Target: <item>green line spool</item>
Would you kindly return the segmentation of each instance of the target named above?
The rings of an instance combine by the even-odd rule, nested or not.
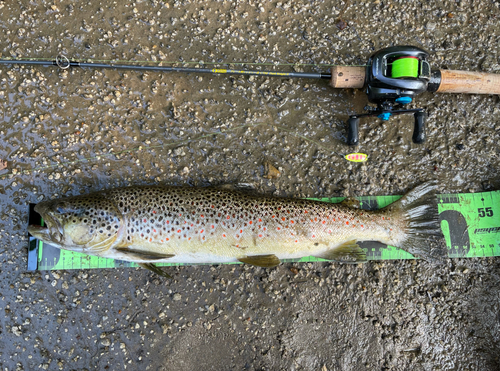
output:
[[[393,61],[392,66],[392,78],[418,78],[419,59],[415,57],[402,57]]]

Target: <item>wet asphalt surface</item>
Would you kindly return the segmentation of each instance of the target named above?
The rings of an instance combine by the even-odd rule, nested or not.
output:
[[[27,272],[27,204],[62,195],[72,195],[119,186],[157,183],[200,186],[249,182],[262,192],[295,197],[401,194],[426,179],[438,178],[440,192],[476,192],[500,189],[499,160],[500,103],[497,96],[421,94],[413,105],[428,110],[428,141],[422,145],[411,144],[412,118],[401,116],[384,123],[374,119],[361,122],[359,150],[371,156],[365,164],[349,164],[339,156],[351,151],[345,144],[345,119],[367,103],[362,91],[332,90],[324,80],[295,80],[254,77],[168,74],[10,65],[0,67],[0,157],[9,163],[0,180],[0,362],[1,370],[70,369],[211,370],[496,370],[500,368],[500,264],[498,258],[448,260],[440,266],[420,261],[371,262],[361,266],[329,263],[283,264],[271,270],[241,265],[179,267],[168,270],[175,278],[169,281],[141,269],[83,271]],[[499,2],[490,1],[295,1],[152,1],[116,5],[106,1],[0,1],[0,56],[15,58],[54,58],[59,53],[75,59],[221,63],[226,62],[293,63],[278,69],[323,72],[328,68],[298,64],[363,64],[375,50],[392,45],[411,44],[430,51],[432,67],[500,73],[500,17]],[[266,160],[282,174],[276,179],[263,178]]]

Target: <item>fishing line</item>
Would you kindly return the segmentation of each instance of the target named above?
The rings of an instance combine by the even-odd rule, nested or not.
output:
[[[187,139],[171,143],[148,146],[140,146],[119,151],[107,153],[102,153],[97,155],[71,161],[59,162],[55,164],[23,170],[18,170],[18,174],[25,174],[33,172],[57,168],[63,166],[67,166],[85,162],[89,162],[93,160],[99,160],[103,157],[120,156],[118,155],[159,148],[167,148],[171,146],[179,146],[216,135],[221,135],[241,128],[250,127],[256,127],[262,125],[266,125],[266,123],[259,123],[257,124],[249,124],[226,130],[202,135],[195,138]],[[12,175],[18,175],[11,173],[0,175],[0,179]]]
[[[352,154],[345,155],[335,152],[318,142],[303,135],[297,133],[292,130],[280,125],[264,123],[257,123],[253,124],[247,124],[221,131],[204,134],[193,138],[178,141],[170,143],[147,146],[143,146],[141,145],[136,147],[114,152],[100,154],[70,161],[62,161],[51,165],[36,167],[29,169],[22,170],[14,169],[16,173],[12,172],[0,175],[0,179],[12,176],[22,175],[40,171],[54,169],[65,166],[69,166],[94,160],[100,160],[104,157],[109,157],[136,152],[160,148],[176,147],[187,144],[217,135],[223,135],[244,128],[255,128],[261,126],[275,127],[287,132],[296,137],[314,144],[320,148],[325,150],[339,157],[346,158]],[[357,163],[362,161],[353,161]],[[366,155],[365,162],[368,156]]]
[[[273,124],[273,125],[283,130],[288,132],[294,136],[305,140],[312,143],[321,148],[335,155],[343,158],[351,162],[363,162],[367,161],[369,156],[367,154],[356,152],[357,153],[340,154],[324,146],[318,142],[311,139],[303,135],[294,132],[290,129],[279,125]]]
[[[326,72],[297,72],[233,69],[216,68],[163,66],[163,64],[182,63],[201,65],[206,64],[203,62],[173,62],[153,61],[158,65],[119,64],[111,63],[100,63],[104,60],[86,61],[70,60],[64,56],[58,56],[54,59],[40,58],[20,59],[10,58],[0,59],[0,65],[10,64],[33,65],[45,66],[50,65],[56,66],[62,69],[69,69],[70,67],[93,68],[116,69],[142,71],[171,72],[196,73],[224,74],[245,75],[274,76],[292,78],[301,78],[332,79],[334,68],[330,71]],[[151,149],[174,145],[179,145],[204,138],[206,136],[201,136],[195,139],[163,145],[143,147],[139,147],[118,152],[102,154],[97,156],[66,162],[61,162],[57,164],[19,171],[21,174],[55,168],[59,166],[70,165],[95,159],[104,156],[110,156],[133,152],[142,149]],[[222,64],[237,64],[270,65],[274,66],[279,65],[297,66],[302,65],[312,65],[299,63],[289,64],[267,63],[251,63],[243,62],[221,63],[208,62],[207,65]],[[353,158],[351,154],[343,156],[348,161],[360,162],[365,161],[368,156],[364,154],[356,154]],[[281,129],[307,141],[314,143],[321,148],[327,149],[320,144],[304,136],[295,133],[287,128],[281,127]],[[0,176],[0,179],[7,175],[7,174]],[[341,156],[337,153],[330,151],[336,155]]]
[[[406,77],[416,78],[418,77],[419,69],[419,62],[418,58],[414,57],[402,57],[393,61],[392,66],[392,78],[408,78]]]

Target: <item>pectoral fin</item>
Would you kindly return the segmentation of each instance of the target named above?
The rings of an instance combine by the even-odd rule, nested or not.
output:
[[[167,259],[171,258],[175,256],[174,254],[166,254],[146,251],[128,248],[124,247],[115,248],[115,250],[125,255],[131,259],[136,259],[144,261],[153,260],[160,260]]]
[[[98,243],[93,244],[91,245],[92,253],[98,256],[101,256],[108,252],[108,251],[115,242],[117,237],[115,235],[112,236]],[[80,242],[84,241],[81,239],[79,239],[79,243]],[[92,239],[91,241],[88,243],[92,243]]]
[[[346,242],[323,253],[315,256],[321,258],[329,260],[333,260],[341,262],[350,263],[362,263],[367,261],[365,251],[358,245],[356,240],[352,240]]]
[[[151,263],[139,263],[138,265],[157,274],[166,278],[172,279],[173,277],[164,271],[162,269]]]
[[[274,267],[280,264],[280,262],[279,258],[272,254],[268,255],[261,255],[249,256],[242,258],[237,259],[241,262],[261,267],[268,268]]]

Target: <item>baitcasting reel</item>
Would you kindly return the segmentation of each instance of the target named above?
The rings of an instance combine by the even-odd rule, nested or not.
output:
[[[412,102],[413,98],[417,95],[428,90],[428,86],[432,79],[430,66],[427,60],[430,54],[419,48],[411,46],[397,46],[383,49],[374,54],[369,60],[366,72],[366,91],[369,101],[376,104],[377,108],[370,106],[365,107],[368,113],[351,115],[348,120],[348,137],[347,141],[349,145],[357,145],[359,141],[358,129],[360,117],[377,117],[384,121],[388,121],[392,115],[407,114],[413,114],[415,122],[413,136],[413,143],[421,143],[425,141],[425,124],[426,114],[423,109],[404,109],[405,105]]]
[[[364,89],[368,96],[369,102],[377,104],[376,108],[367,106],[368,113],[351,115],[348,120],[348,145],[355,145],[359,143],[358,128],[360,117],[376,116],[385,121],[395,114],[409,114],[413,113],[415,121],[413,137],[413,142],[420,143],[425,142],[425,124],[426,114],[423,109],[404,109],[404,105],[410,103],[415,96],[423,92],[481,94],[500,94],[500,75],[480,72],[441,69],[431,70],[427,59],[429,55],[425,50],[412,46],[396,46],[383,49],[372,55],[368,62],[367,67],[341,66],[336,66],[331,69],[331,85],[335,88],[349,88]]]

